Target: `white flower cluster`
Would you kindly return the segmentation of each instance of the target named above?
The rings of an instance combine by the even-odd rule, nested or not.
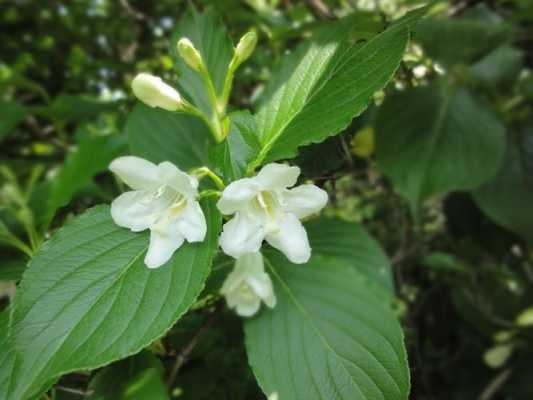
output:
[[[221,290],[229,306],[242,316],[251,316],[257,312],[262,301],[269,307],[275,307],[276,301],[271,280],[264,268],[264,262],[260,250],[264,240],[283,253],[294,263],[306,263],[312,254],[305,229],[300,220],[321,210],[328,201],[327,193],[315,185],[307,184],[292,188],[300,174],[300,168],[274,163],[263,166],[256,176],[237,180],[225,187],[217,204],[222,215],[233,216],[223,227],[219,242],[222,251],[236,259],[235,268],[228,276]],[[156,268],[166,263],[185,241],[192,243],[204,241],[207,230],[206,220],[198,201],[198,178],[193,174],[189,175],[167,161],[156,165],[146,160],[132,156],[116,158],[111,164],[109,169],[133,190],[123,194],[112,202],[111,215],[116,224],[136,232],[150,229],[150,242],[144,263],[150,268]],[[133,93],[142,101],[152,107],[159,107],[169,111],[183,111],[188,106],[178,92],[159,78],[142,72],[132,82]],[[199,56],[193,50],[192,44],[183,38],[177,47],[191,66]],[[248,53],[238,47],[238,53]],[[247,46],[254,47],[255,42]]]

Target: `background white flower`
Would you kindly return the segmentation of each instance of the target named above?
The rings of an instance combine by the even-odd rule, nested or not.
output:
[[[16,291],[16,282],[12,280],[0,280],[0,299],[3,299],[4,297],[8,297],[10,302],[12,302],[14,298]]]
[[[295,184],[300,172],[299,167],[292,167],[281,164],[273,163],[263,167],[256,177],[237,180],[226,187],[216,207],[225,215],[235,214],[235,217],[225,224],[219,242],[223,250],[227,254],[237,258],[244,254],[259,251],[263,239],[286,255],[289,260],[295,263],[304,263],[309,260],[311,253],[306,231],[299,220],[321,210],[327,204],[328,196],[325,191],[312,184],[305,184],[292,189],[287,189]]]
[[[124,193],[114,200],[111,206],[111,214],[114,221],[119,226],[128,228],[135,232],[147,229],[151,231],[149,248],[145,258],[145,264],[150,268],[156,268],[167,262],[175,251],[183,244],[184,240],[191,242],[199,242],[204,240],[207,228],[205,218],[201,208],[196,199],[198,183],[197,179],[181,171],[170,162],[163,162],[157,165],[138,157],[128,156],[115,159],[108,168],[130,187],[135,190]]]
[[[220,290],[221,294],[225,296],[228,306],[235,309],[236,313],[241,316],[248,317],[254,315],[259,309],[262,300],[268,307],[273,308],[276,304],[276,299],[270,277],[264,270],[263,256],[259,253],[249,253],[242,256],[236,260],[234,270],[229,274]]]

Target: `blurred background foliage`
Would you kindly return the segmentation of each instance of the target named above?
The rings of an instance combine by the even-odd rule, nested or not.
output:
[[[375,94],[373,105],[342,134],[325,142],[302,149],[297,161],[306,176],[328,189],[332,200],[325,214],[364,225],[383,246],[393,265],[397,297],[395,308],[404,327],[411,368],[413,399],[532,399],[531,368],[533,361],[533,77],[533,4],[532,0],[432,1],[429,16],[420,24],[394,80],[383,92]],[[128,85],[135,74],[147,70],[173,82],[177,79],[168,49],[172,31],[189,4],[213,11],[225,24],[234,42],[251,27],[260,33],[260,43],[251,60],[238,73],[231,103],[235,109],[252,107],[278,61],[313,31],[335,19],[355,13],[359,22],[378,31],[409,9],[425,2],[410,0],[214,0],[192,1],[77,0],[67,1],[5,0],[0,5],[0,290],[5,308],[29,258],[58,226],[94,204],[111,201],[122,188],[106,170],[111,159],[128,151],[128,141],[123,132],[125,117],[135,102]],[[65,375],[46,396],[51,399],[163,399],[171,397],[182,399],[262,399],[246,360],[240,323],[229,311],[216,312],[200,303],[163,338],[138,355],[91,373]],[[220,284],[220,274],[214,274],[206,293]]]

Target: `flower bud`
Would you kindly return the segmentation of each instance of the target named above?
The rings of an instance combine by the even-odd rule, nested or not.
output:
[[[132,80],[132,90],[136,97],[144,103],[151,107],[159,107],[169,111],[175,111],[182,107],[183,102],[180,95],[177,90],[162,81],[161,78],[145,73],[140,73]]]
[[[188,66],[197,71],[198,71],[204,67],[202,57],[191,41],[187,38],[183,38],[178,41],[177,48],[178,52],[187,64]]]
[[[235,54],[234,58],[235,58],[236,65],[239,65],[245,61],[250,57],[256,46],[258,39],[257,35],[254,31],[250,31],[243,36],[242,36],[235,50]]]
[[[532,326],[533,324],[533,307],[528,309],[527,309],[520,314],[516,319],[517,326],[518,325],[524,327]]]
[[[483,357],[485,364],[491,368],[497,369],[503,366],[507,361],[512,354],[513,350],[513,346],[506,344],[504,345],[497,345],[489,349],[485,352]]]

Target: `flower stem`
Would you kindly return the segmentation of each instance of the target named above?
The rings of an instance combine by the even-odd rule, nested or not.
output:
[[[217,190],[212,190],[208,189],[201,192],[199,196],[199,199],[201,199],[214,196],[220,197],[222,193],[221,191]]]
[[[194,175],[200,179],[201,179],[206,176],[210,178],[215,184],[219,189],[223,190],[225,187],[225,185],[221,178],[218,176],[206,166],[195,169],[190,173]]]
[[[200,110],[188,102],[185,102],[181,111],[185,112],[189,114],[197,117],[203,120],[208,127],[214,138],[217,143],[221,143],[224,138],[218,117],[216,115],[211,119]]]
[[[224,114],[228,103],[233,84],[235,69],[234,62],[231,62],[228,68],[226,75],[222,94],[219,102],[219,106]]]

